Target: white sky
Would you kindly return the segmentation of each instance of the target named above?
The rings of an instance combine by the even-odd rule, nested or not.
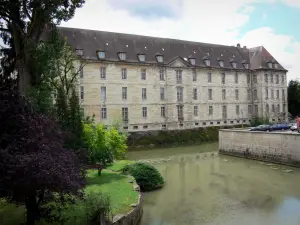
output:
[[[81,8],[76,10],[75,17],[71,20],[60,25],[63,26],[128,33],[162,37],[177,38],[186,40],[231,45],[235,45],[239,42],[242,46],[253,47],[263,45],[285,68],[289,70],[288,79],[300,78],[298,71],[300,71],[300,64],[298,59],[300,59],[300,42],[295,40],[292,36],[276,34],[272,27],[259,27],[253,30],[250,30],[240,38],[236,38],[239,34],[239,28],[243,26],[249,19],[248,13],[253,10],[253,7],[246,4],[263,1],[274,2],[278,0],[86,0],[85,5]],[[281,0],[286,3],[300,8],[300,0]],[[151,13],[155,15],[144,17],[142,13]],[[286,48],[294,50],[287,53]],[[170,17],[163,17],[164,14]]]

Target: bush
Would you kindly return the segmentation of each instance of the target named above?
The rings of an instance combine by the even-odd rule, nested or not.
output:
[[[251,123],[250,125],[254,127],[255,126],[261,125],[264,124],[270,124],[269,118],[265,117],[255,117],[255,119],[254,117],[252,121],[251,119]]]
[[[164,183],[164,180],[159,171],[153,166],[149,164],[145,163],[136,163],[134,164],[125,166],[123,169],[123,173],[128,173],[134,177],[137,183],[140,187],[142,192],[143,191],[149,191],[162,187]]]

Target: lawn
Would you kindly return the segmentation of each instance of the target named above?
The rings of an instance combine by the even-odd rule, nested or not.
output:
[[[122,169],[128,162],[120,161],[115,164],[117,165],[112,165],[107,169],[102,171],[102,175],[98,176],[98,170],[89,170],[87,176],[87,181],[88,183],[84,191],[87,195],[92,192],[97,193],[101,192],[105,193],[110,197],[111,207],[111,212],[113,215],[120,214],[124,214],[132,209],[131,204],[137,203],[138,199],[138,194],[135,190],[134,192],[132,183],[128,183],[130,179],[128,177],[117,172],[111,171],[113,170],[117,171]],[[24,207],[22,206],[17,207],[16,205],[7,203],[3,200],[0,199],[0,225],[13,225],[22,223],[25,220]],[[71,217],[76,214],[76,210],[71,212],[68,209],[67,213],[71,215]],[[80,201],[78,205],[73,208],[80,208]]]
[[[135,161],[125,160],[120,160],[116,161],[111,165],[107,167],[107,169],[113,171],[117,172],[121,172],[122,170],[126,165],[130,165],[135,163]]]

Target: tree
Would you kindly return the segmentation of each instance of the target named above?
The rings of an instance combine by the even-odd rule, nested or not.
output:
[[[291,80],[288,85],[288,109],[289,113],[291,113],[294,117],[298,115],[300,115],[300,84],[299,80]]]
[[[19,93],[9,88],[0,88],[0,122],[1,126],[0,133],[0,191],[1,196],[12,202],[21,203],[25,203],[27,214],[27,225],[33,225],[38,217],[40,205],[44,202],[46,193],[57,193],[62,196],[69,195],[79,195],[85,184],[85,175],[76,156],[72,150],[63,148],[63,134],[60,129],[58,124],[54,120],[36,112],[33,109],[24,98],[19,96]]]
[[[72,18],[74,15],[76,8],[80,7],[84,4],[85,0],[55,0],[51,1],[47,0],[26,0],[20,1],[2,0],[0,4],[0,15],[1,19],[0,26],[1,36],[4,37],[4,43],[11,46],[9,53],[11,61],[15,65],[12,67],[18,71],[19,90],[21,93],[25,93],[26,88],[36,84],[36,75],[31,72],[29,65],[35,63],[28,49],[35,49],[40,40],[45,29],[54,26],[59,25],[61,21],[66,21]]]

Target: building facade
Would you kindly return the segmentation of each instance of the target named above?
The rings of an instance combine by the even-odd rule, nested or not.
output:
[[[74,49],[79,57],[79,61],[88,62],[82,69],[78,82],[81,102],[85,116],[95,115],[96,121],[107,125],[117,122],[122,123],[122,128],[131,132],[136,131],[174,129],[187,129],[210,126],[247,124],[256,116],[270,118],[273,122],[287,118],[287,72],[264,47],[250,48],[235,46],[227,46],[161,38],[97,31],[68,28],[59,28],[62,34]]]

